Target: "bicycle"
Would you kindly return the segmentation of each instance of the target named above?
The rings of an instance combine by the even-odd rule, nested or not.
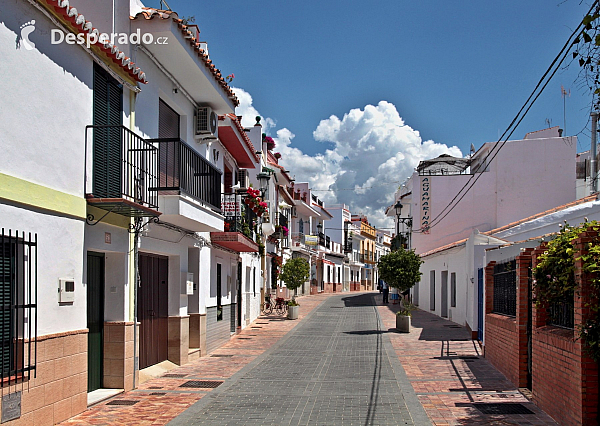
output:
[[[268,315],[272,313],[273,311],[273,302],[271,301],[271,297],[268,293],[265,297],[265,300],[261,306],[261,311],[264,315]]]
[[[286,315],[287,313],[288,308],[287,301],[283,298],[276,298],[275,307],[276,313],[279,315]]]

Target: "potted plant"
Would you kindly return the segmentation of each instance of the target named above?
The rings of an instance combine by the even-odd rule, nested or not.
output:
[[[289,290],[294,291],[307,281],[310,275],[310,265],[304,258],[294,258],[288,260],[283,266],[281,274],[281,278]],[[295,299],[295,295],[292,295],[292,299],[288,303],[288,319],[298,319],[299,305]]]
[[[396,313],[396,328],[399,332],[406,333],[410,333],[410,325],[411,321],[412,311],[415,306],[408,302],[403,302],[402,308]]]
[[[406,250],[402,246],[390,253],[381,257],[378,263],[378,267],[381,278],[391,287],[397,288],[400,294],[412,288],[421,278],[420,266],[423,262],[419,256],[412,250]],[[408,319],[401,319],[410,328],[410,314],[406,315],[406,311],[403,309],[397,315],[397,328],[400,330],[398,326],[398,317],[408,317]],[[407,327],[405,332],[409,332]],[[413,308],[411,304],[411,311]]]

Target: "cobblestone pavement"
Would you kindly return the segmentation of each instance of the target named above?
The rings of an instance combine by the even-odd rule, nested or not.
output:
[[[407,378],[381,325],[377,309],[373,304],[373,294],[346,294],[331,297],[312,312],[303,322],[280,341],[276,346],[235,375],[208,398],[201,400],[169,424],[174,426],[187,425],[425,425],[430,423]]]
[[[484,358],[478,343],[470,339],[470,333],[466,328],[424,311],[420,310],[413,311],[411,330],[408,334],[394,333],[395,323],[395,314],[400,306],[391,304],[381,305],[381,296],[376,296],[378,306],[384,329],[391,331],[387,335],[420,401],[432,422],[436,425],[557,425],[552,419],[524,397],[514,385],[510,382]],[[533,414],[484,414],[481,410],[491,410],[496,412],[502,409],[515,410],[527,409]]]

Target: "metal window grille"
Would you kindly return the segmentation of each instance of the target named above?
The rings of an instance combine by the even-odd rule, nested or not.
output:
[[[32,370],[35,378],[37,356],[37,235],[21,233],[17,231],[13,234],[10,229],[7,233],[3,227],[0,236],[0,377],[2,386],[14,384],[17,380],[30,379]]]
[[[493,311],[495,313],[511,316],[516,316],[516,260],[494,265],[494,270]]]
[[[572,294],[568,297],[562,301],[551,304],[548,311],[549,317],[549,324],[560,327],[570,329],[574,329],[574,295]]]

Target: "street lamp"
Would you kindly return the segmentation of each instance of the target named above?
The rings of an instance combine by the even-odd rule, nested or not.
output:
[[[394,206],[397,218],[397,235],[400,235],[400,223],[406,224],[408,228],[407,235],[407,245],[409,249],[410,247],[410,230],[412,226],[412,218],[410,217],[401,217],[402,205],[402,204],[399,199],[396,204]]]
[[[318,234],[321,234],[323,229],[323,225],[320,223],[318,223],[316,227],[317,227]]]
[[[264,198],[266,198],[265,195],[264,195],[268,187],[268,183],[270,179],[270,175],[266,173],[260,173],[256,176],[259,181],[260,189]]]

